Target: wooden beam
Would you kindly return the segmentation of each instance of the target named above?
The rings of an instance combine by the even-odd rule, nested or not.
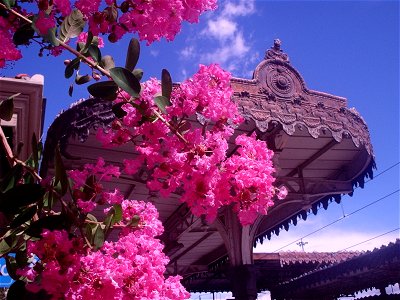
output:
[[[299,170],[303,170],[305,168],[329,150],[335,145],[339,143],[335,140],[333,139],[322,148],[314,154],[308,159],[299,165],[295,168],[288,174],[284,177],[293,177],[294,175],[299,173]]]
[[[213,232],[208,232],[204,235],[194,243],[190,246],[185,249],[185,250],[175,257],[171,259],[169,264],[171,264],[178,260],[180,258],[187,254],[190,251],[196,247],[213,234],[215,233]]]

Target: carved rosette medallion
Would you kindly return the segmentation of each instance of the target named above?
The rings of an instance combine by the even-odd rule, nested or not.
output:
[[[270,62],[264,69],[260,75],[260,83],[265,86],[269,90],[276,96],[282,98],[292,98],[301,91],[301,87],[299,82],[294,73],[287,67],[282,64],[277,64],[274,62]]]

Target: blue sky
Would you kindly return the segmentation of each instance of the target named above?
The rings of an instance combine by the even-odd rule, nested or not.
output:
[[[342,217],[343,213],[348,214],[393,192],[394,194],[304,239],[306,251],[337,251],[395,229],[399,227],[399,77],[399,1],[243,1],[219,1],[219,9],[202,17],[200,23],[193,25],[185,24],[181,33],[174,42],[160,42],[147,47],[143,44],[142,53],[138,66],[145,70],[145,78],[158,77],[162,68],[167,68],[175,81],[181,81],[195,72],[199,63],[207,64],[215,61],[232,72],[235,77],[250,78],[253,71],[275,39],[280,38],[282,42],[282,49],[289,55],[291,63],[302,75],[308,88],[346,97],[349,107],[356,107],[368,124],[378,167],[376,174],[395,166],[365,185],[365,190],[357,189],[353,197],[345,196],[341,205],[333,204],[325,211],[320,211],[317,217],[312,217],[267,242],[256,250],[272,252]],[[68,107],[71,102],[87,96],[85,88],[75,88],[74,97],[70,98],[67,92],[71,81],[63,78],[64,69],[63,60],[70,57],[67,53],[56,59],[37,56],[37,49],[23,49],[24,58],[16,63],[14,67],[0,71],[0,75],[13,76],[18,73],[41,74],[45,75],[45,95],[47,102],[45,129],[59,111]],[[112,54],[118,66],[124,64],[128,38],[103,49],[103,54]],[[398,230],[348,250],[370,249],[393,240],[400,235]],[[300,250],[299,245],[293,244],[281,250]]]

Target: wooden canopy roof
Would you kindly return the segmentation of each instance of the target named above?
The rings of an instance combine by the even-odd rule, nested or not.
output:
[[[374,160],[367,125],[357,111],[346,107],[347,99],[308,89],[299,73],[290,64],[288,58],[280,49],[280,44],[277,40],[273,48],[267,51],[265,58],[257,67],[252,80],[236,78],[231,80],[234,91],[233,99],[238,105],[247,121],[237,129],[233,138],[238,134],[256,132],[259,139],[265,140],[269,147],[275,151],[275,161],[277,184],[286,186],[290,192],[285,200],[277,200],[267,216],[260,218],[250,230],[255,238],[250,241],[250,249],[256,238],[261,241],[272,234],[278,234],[281,229],[288,229],[290,223],[296,224],[299,218],[306,219],[309,212],[316,214],[320,207],[327,208],[329,203],[333,201],[340,202],[341,195],[352,193],[354,186],[363,185],[365,177],[371,177]],[[178,273],[185,277],[208,270],[226,259],[227,247],[218,231],[224,224],[224,207],[216,223],[208,224],[203,220],[192,215],[187,206],[179,201],[179,192],[164,200],[146,189],[146,174],[132,176],[123,176],[116,181],[105,184],[105,188],[118,188],[127,198],[150,201],[157,207],[166,231],[161,238],[165,245],[165,251],[170,257],[170,263],[167,269],[170,274]],[[69,168],[78,168],[87,163],[93,163],[99,155],[108,162],[122,166],[123,158],[134,158],[135,154],[127,145],[117,148],[103,149],[95,137],[96,128],[100,126],[107,127],[114,118],[111,108],[112,103],[99,99],[90,99],[76,103],[57,117],[48,131],[41,170],[43,175],[52,171],[53,163],[52,152],[59,141],[65,158],[65,165]],[[232,140],[230,151],[235,151]]]

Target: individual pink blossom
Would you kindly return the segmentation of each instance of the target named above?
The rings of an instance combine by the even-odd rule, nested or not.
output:
[[[86,32],[82,32],[78,37],[77,43],[82,42],[82,43],[86,43],[88,35],[88,33]],[[103,48],[104,46],[104,41],[101,37],[97,37],[97,45],[99,48]]]
[[[55,20],[53,15],[52,14],[48,15],[43,11],[40,11],[36,20],[34,23],[35,26],[38,30],[41,35],[46,35],[50,29],[54,28],[56,24],[55,25]]]
[[[286,187],[284,186],[282,186],[278,188],[277,197],[277,198],[281,200],[285,198],[286,198],[286,197],[288,193],[288,191]]]
[[[71,2],[68,0],[53,0],[54,3],[56,7],[61,13],[62,16],[68,16],[71,12]]]
[[[104,202],[105,202],[111,205],[116,204],[121,204],[124,199],[124,197],[120,192],[118,189],[114,189],[114,192],[104,192],[102,195]]]
[[[85,214],[86,214],[93,211],[96,207],[97,206],[95,202],[94,201],[88,200],[86,201],[81,199],[77,199],[76,202],[78,208]]]
[[[56,56],[62,55],[61,54],[64,49],[62,46],[55,46],[57,47],[52,47],[50,50],[51,55]]]

